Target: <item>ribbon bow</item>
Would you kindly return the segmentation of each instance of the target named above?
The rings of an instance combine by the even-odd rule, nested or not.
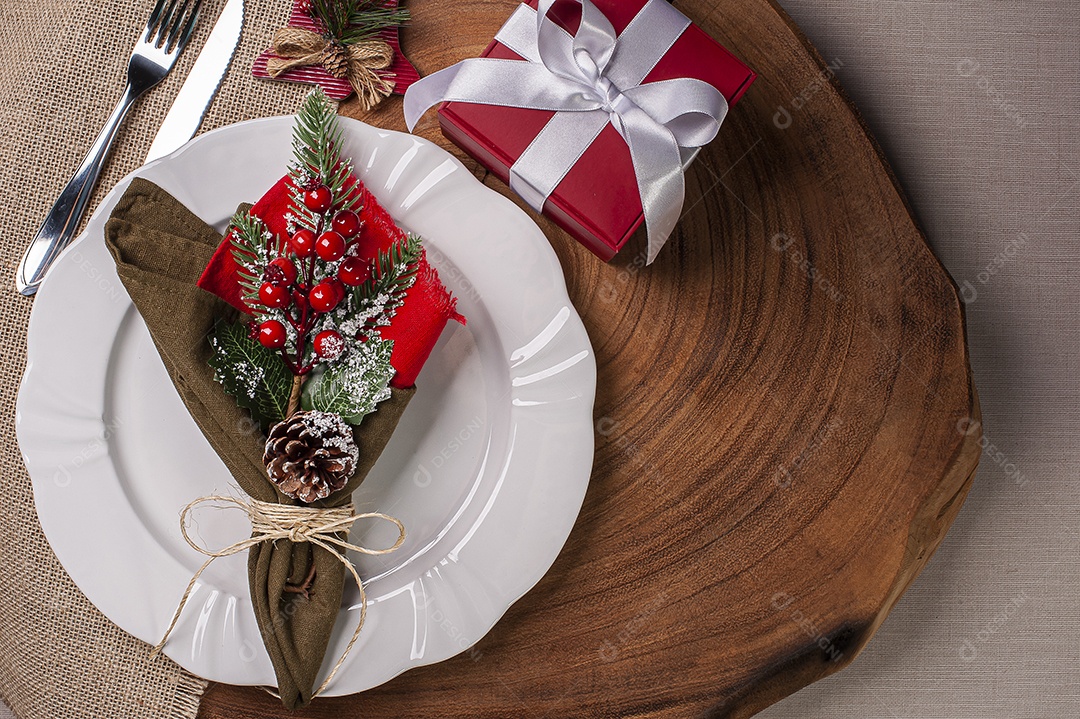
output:
[[[526,61],[480,58],[466,60],[420,80],[406,92],[404,108],[407,125],[412,129],[425,111],[439,102],[454,101],[552,111],[556,114],[511,168],[511,187],[538,213],[549,196],[610,121],[629,147],[648,231],[648,264],[654,260],[679,219],[685,196],[683,161],[715,137],[729,107],[723,95],[708,83],[689,77],[641,84],[691,22],[664,0],[650,0],[619,36],[608,19],[590,0],[572,0],[583,6],[579,31],[572,36],[551,20],[547,13],[557,0],[540,0],[537,11],[521,5],[495,38]]]
[[[360,613],[357,625],[349,642],[329,674],[312,696],[317,696],[326,688],[342,665],[360,636],[366,617],[366,595],[360,575],[345,554],[334,547],[369,555],[381,555],[395,551],[404,543],[406,529],[400,520],[382,513],[367,513],[355,514],[352,503],[340,507],[324,508],[269,503],[256,500],[245,501],[235,497],[214,495],[202,497],[190,503],[182,510],[180,518],[181,531],[186,542],[194,549],[208,558],[192,577],[162,638],[150,653],[152,657],[160,653],[174,628],[201,574],[217,558],[235,555],[261,543],[285,539],[298,543],[307,542],[322,548],[340,560],[353,576],[360,595]],[[195,542],[190,536],[187,529],[188,519],[195,508],[204,504],[232,505],[244,511],[251,522],[252,532],[251,536],[219,550],[210,550]],[[348,530],[356,521],[369,518],[382,519],[392,523],[399,529],[399,537],[391,547],[383,549],[370,549],[341,540],[337,535]]]
[[[294,68],[320,64],[332,77],[347,79],[354,90],[364,110],[369,109],[391,94],[395,86],[392,74],[375,72],[390,67],[395,53],[388,43],[380,40],[367,40],[347,45],[304,28],[286,27],[278,30],[272,42],[272,52],[277,56],[269,59],[266,66],[267,74],[274,78]]]

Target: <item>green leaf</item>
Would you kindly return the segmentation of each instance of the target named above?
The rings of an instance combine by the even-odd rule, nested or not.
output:
[[[262,425],[264,429],[282,420],[285,415],[292,386],[292,374],[278,353],[261,345],[258,341],[249,337],[247,324],[243,322],[231,323],[220,321],[215,325],[209,339],[213,352],[208,364],[215,370],[214,379],[220,383],[226,393],[234,397],[240,407],[249,410],[253,418]]]
[[[327,367],[322,373],[312,375],[305,384],[300,404],[304,409],[340,414],[349,424],[359,424],[365,415],[373,411],[377,404],[390,396],[389,383],[395,372],[390,362],[393,341],[374,338],[352,347],[343,358]]]

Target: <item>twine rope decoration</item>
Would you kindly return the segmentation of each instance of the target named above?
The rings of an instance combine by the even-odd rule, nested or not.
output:
[[[295,543],[306,542],[321,548],[335,556],[349,571],[354,579],[360,595],[360,615],[352,636],[345,649],[325,679],[311,697],[318,696],[329,684],[348,656],[359,637],[366,618],[366,595],[361,578],[353,565],[339,548],[373,556],[388,554],[398,549],[404,543],[406,532],[403,523],[394,517],[379,512],[357,513],[351,503],[340,507],[322,508],[262,502],[253,499],[249,501],[229,496],[212,495],[199,498],[186,505],[181,512],[180,521],[181,532],[188,545],[208,558],[192,577],[162,638],[152,650],[150,656],[155,657],[162,651],[202,573],[216,559],[241,553],[263,542],[273,542],[279,539],[287,539]],[[238,508],[246,513],[251,523],[252,535],[220,550],[207,549],[192,539],[188,532],[188,520],[193,510],[202,505],[216,505],[223,509]],[[392,546],[384,549],[371,549],[350,543],[339,538],[336,534],[347,530],[356,522],[363,519],[379,519],[391,522],[398,528],[399,536]]]
[[[392,65],[394,50],[389,44],[381,40],[365,40],[355,43],[344,45],[336,40],[302,28],[288,27],[277,30],[272,42],[272,52],[279,57],[268,59],[266,70],[273,79],[294,68],[320,64],[331,76],[341,79],[347,79],[355,92],[364,110],[369,110],[394,90],[394,73],[378,73]]]

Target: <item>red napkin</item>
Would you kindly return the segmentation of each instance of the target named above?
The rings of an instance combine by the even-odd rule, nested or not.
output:
[[[411,388],[447,322],[452,319],[465,325],[465,318],[456,311],[456,302],[424,255],[420,262],[416,281],[407,293],[404,305],[398,309],[389,326],[382,329],[382,338],[395,341],[390,362],[397,371],[390,385],[399,388]],[[360,192],[364,209],[358,213],[362,222],[358,255],[364,259],[372,259],[381,251],[404,238],[405,234],[356,177],[351,192]],[[197,284],[247,314],[251,312],[242,298],[237,276],[237,266],[233,257],[230,232],[222,241]],[[251,209],[252,214],[262,220],[278,242],[285,242],[288,236],[285,217],[290,207],[289,187],[291,183],[289,176],[284,176]]]

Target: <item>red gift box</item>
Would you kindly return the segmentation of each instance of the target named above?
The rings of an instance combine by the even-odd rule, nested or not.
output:
[[[645,221],[628,146],[610,122],[550,195],[543,208],[544,214],[606,262],[611,260]],[[439,109],[440,126],[444,135],[502,180],[509,184],[510,168],[556,113],[547,111],[449,101]],[[645,83],[685,77],[703,80],[717,89],[732,107],[756,78],[756,74],[698,27],[692,24],[646,77]],[[645,0],[592,0],[607,17],[620,34],[646,4]],[[577,3],[556,3],[550,17],[570,33],[576,32],[582,14]],[[481,57],[520,60],[524,59],[495,40]],[[538,0],[527,3],[535,9]]]

